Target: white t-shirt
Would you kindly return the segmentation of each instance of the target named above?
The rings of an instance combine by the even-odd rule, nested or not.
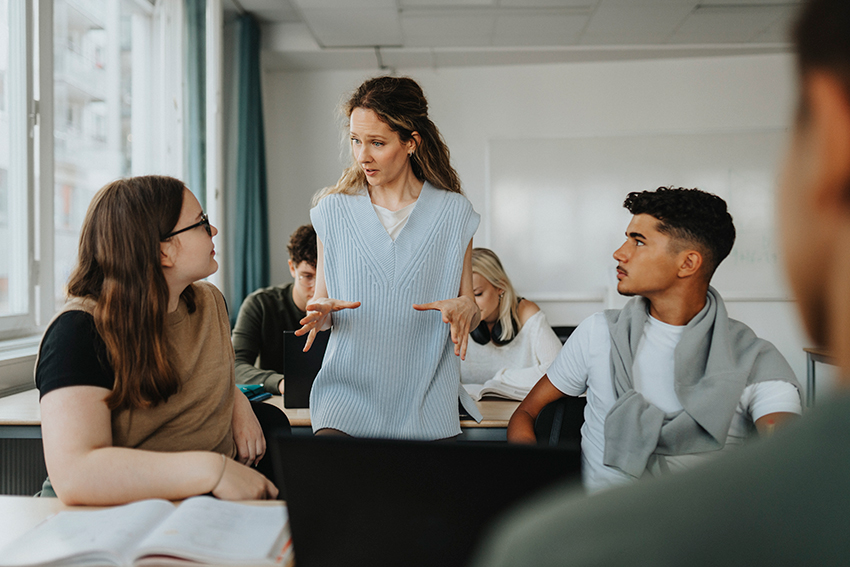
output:
[[[615,485],[629,482],[631,477],[603,464],[605,418],[616,400],[610,362],[611,339],[604,313],[599,312],[586,319],[576,328],[546,373],[554,386],[567,395],[577,396],[587,391],[587,403],[582,434],[583,481],[587,491],[593,492]],[[636,353],[633,369],[634,388],[649,401],[667,413],[679,411],[682,407],[674,391],[673,352],[685,327],[670,326],[649,316]],[[732,421],[724,450],[740,444],[745,440],[753,423],[765,415],[776,412],[803,413],[799,395],[793,384],[779,380],[756,383],[745,388]],[[667,457],[666,461],[671,471],[687,469],[716,455],[719,450],[701,454]]]
[[[396,211],[392,211],[386,208],[380,206],[373,203],[373,206],[381,223],[387,231],[394,242],[403,228],[416,204],[415,202]]]

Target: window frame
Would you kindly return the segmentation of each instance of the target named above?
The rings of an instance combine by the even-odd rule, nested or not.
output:
[[[54,282],[54,248],[56,224],[54,214],[55,173],[54,122],[54,0],[9,0],[11,14],[13,4],[17,11],[13,22],[10,13],[10,25],[20,36],[24,61],[17,68],[25,82],[26,174],[26,268],[28,280],[29,308],[27,314],[0,316],[0,396],[31,388],[33,364],[42,333],[56,312]],[[144,62],[173,62],[169,54],[182,43],[183,2],[179,0],[119,0],[133,13],[132,34],[141,33],[139,49],[143,50],[133,62],[141,64],[139,69],[133,68],[133,92],[141,101],[134,124],[144,123],[145,130],[138,140],[134,134],[133,162],[129,175],[160,173],[182,178],[182,104],[176,109],[173,100],[182,100],[182,66],[169,65],[168,72]],[[12,76],[11,71],[6,77],[7,95]],[[150,116],[160,116],[151,124]]]
[[[0,340],[18,337],[34,332],[37,328],[36,314],[37,310],[35,289],[38,283],[38,267],[35,262],[34,247],[34,147],[33,138],[38,107],[33,94],[33,67],[30,63],[33,59],[33,0],[10,1],[8,5],[9,27],[9,66],[6,78],[10,139],[9,187],[24,187],[26,192],[23,199],[14,210],[9,209],[10,230],[26,244],[26,252],[12,245],[11,255],[19,257],[10,259],[10,280],[14,272],[21,278],[20,269],[24,270],[22,281],[27,296],[17,298],[25,301],[26,307],[22,312],[0,316]],[[13,228],[12,223],[21,223]],[[16,199],[10,198],[10,204]]]

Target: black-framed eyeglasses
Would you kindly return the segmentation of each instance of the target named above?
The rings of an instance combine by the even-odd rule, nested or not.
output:
[[[203,226],[209,236],[212,236],[212,231],[209,220],[207,214],[202,214],[200,221],[196,223],[184,228],[170,233],[161,238],[165,240],[172,237],[184,232],[191,230],[198,227]]]

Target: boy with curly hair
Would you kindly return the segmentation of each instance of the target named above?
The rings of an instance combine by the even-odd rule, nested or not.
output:
[[[663,187],[656,190],[630,193],[623,204],[633,215],[623,244],[615,253],[619,294],[633,297],[624,308],[596,313],[578,326],[548,370],[512,416],[508,429],[509,441],[535,443],[533,421],[544,406],[560,397],[588,394],[582,431],[583,482],[590,493],[648,475],[656,476],[687,469],[727,449],[742,444],[754,428],[762,434],[801,413],[800,387],[790,366],[772,344],[758,337],[745,325],[728,317],[722,297],[709,283],[717,267],[733,248],[735,229],[724,199],[701,190]]]

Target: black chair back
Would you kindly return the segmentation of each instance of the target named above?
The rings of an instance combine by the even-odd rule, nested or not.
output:
[[[539,445],[554,446],[573,449],[580,449],[581,441],[581,428],[584,422],[584,411],[586,404],[586,397],[565,396],[545,406],[538,415],[534,427],[536,437]]]
[[[576,326],[554,326],[552,328],[555,333],[558,337],[563,345],[569,337],[576,328]]]

